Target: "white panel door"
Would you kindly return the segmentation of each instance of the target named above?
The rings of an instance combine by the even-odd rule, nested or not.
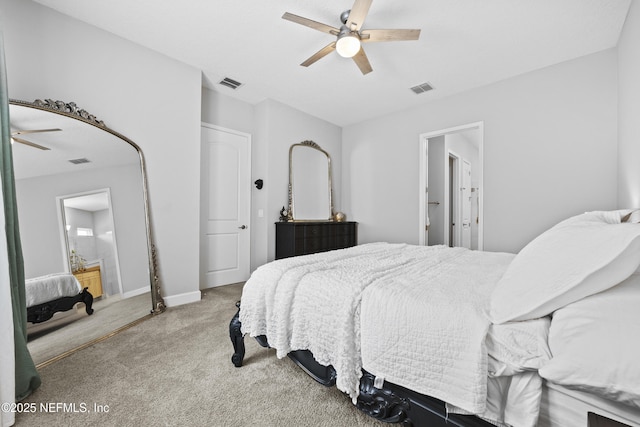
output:
[[[250,199],[251,195],[250,142],[250,135],[207,126],[202,126],[202,138],[205,174],[203,196],[204,230],[201,247],[203,255],[206,283],[206,287],[211,287],[240,282],[247,280],[250,273]]]
[[[468,161],[463,159],[462,181],[461,190],[461,220],[462,224],[461,237],[461,246],[470,249],[471,247],[471,165]]]

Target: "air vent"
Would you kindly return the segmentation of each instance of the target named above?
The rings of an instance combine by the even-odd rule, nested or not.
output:
[[[234,90],[241,86],[243,84],[242,83],[227,77],[226,77],[218,83],[222,85],[230,88]]]
[[[79,159],[74,159],[68,160],[70,163],[78,165],[76,164],[79,164],[90,163],[91,161],[89,159],[85,158],[77,158]]]
[[[410,88],[414,93],[419,94],[432,90],[434,88],[428,83],[424,83]]]

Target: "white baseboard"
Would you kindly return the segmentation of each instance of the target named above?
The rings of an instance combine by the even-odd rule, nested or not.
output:
[[[196,302],[201,300],[201,291],[194,291],[196,292],[191,292],[175,295],[163,297],[166,307],[172,307],[190,303]]]
[[[123,299],[129,298],[140,295],[150,292],[150,288],[145,286],[145,287],[140,288],[130,291],[125,292],[123,295]]]

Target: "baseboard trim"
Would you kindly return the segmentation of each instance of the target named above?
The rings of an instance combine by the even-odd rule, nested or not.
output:
[[[163,297],[166,307],[173,307],[185,304],[193,303],[201,300],[201,291],[192,292]]]
[[[150,288],[148,287],[144,287],[123,293],[123,299],[129,298],[148,293],[150,292]]]

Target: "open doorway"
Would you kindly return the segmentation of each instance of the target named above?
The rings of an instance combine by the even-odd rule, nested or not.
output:
[[[483,250],[482,202],[483,156],[483,121],[439,130],[420,135],[420,146],[419,245],[436,245],[459,246],[477,250]]]
[[[108,188],[83,193],[63,196],[58,197],[61,234],[61,240],[65,257],[68,262],[67,268],[80,282],[82,286],[88,287],[94,298],[114,296],[122,296],[123,292],[115,238],[114,225],[110,192]]]

